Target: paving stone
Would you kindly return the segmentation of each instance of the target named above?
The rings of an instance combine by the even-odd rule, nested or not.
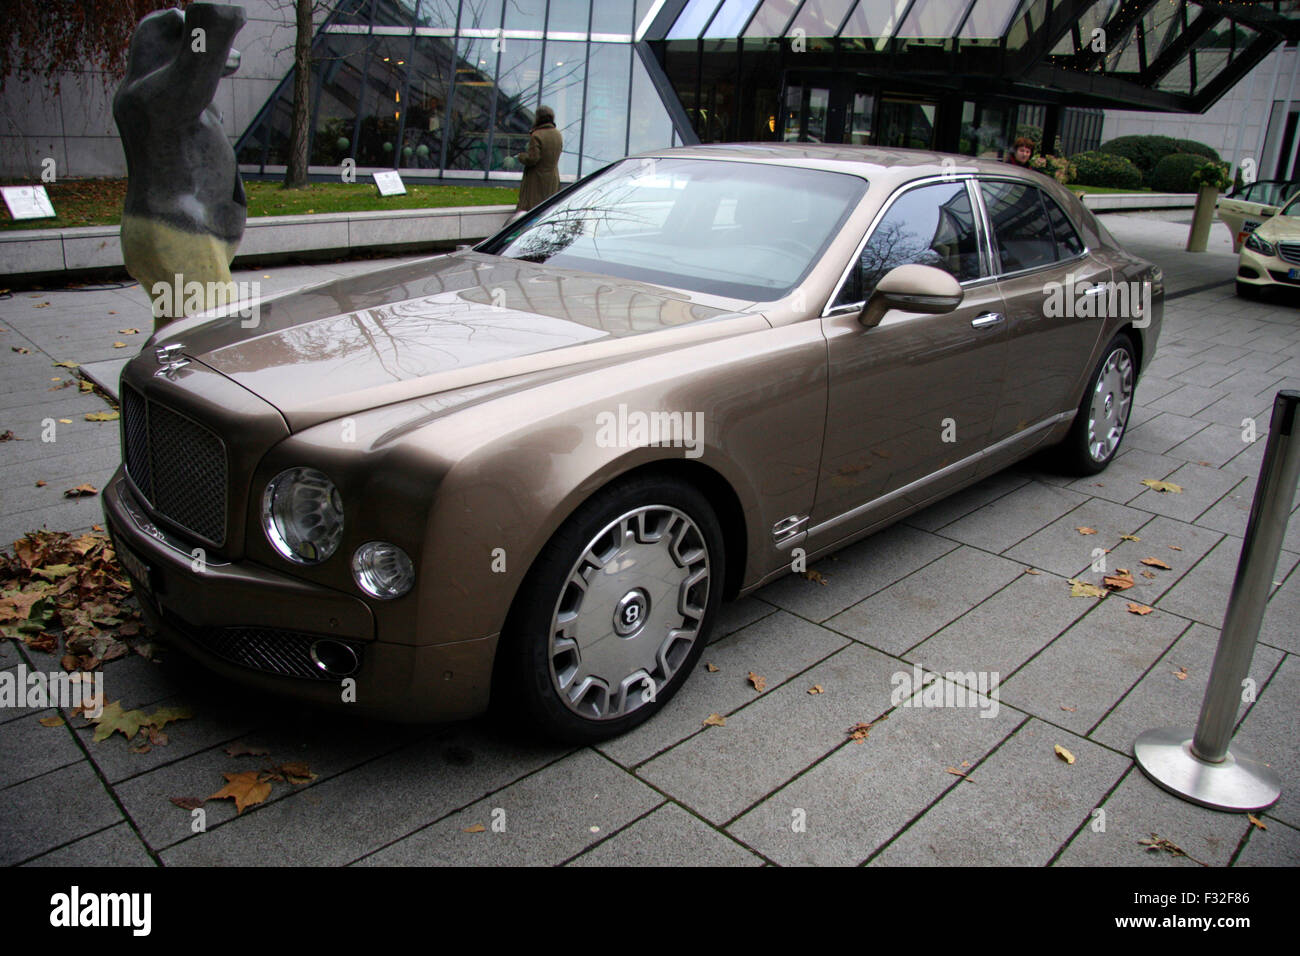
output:
[[[1255,419],[1256,434],[1265,434],[1268,428],[1271,401],[1249,394],[1233,392],[1197,413],[1196,419],[1226,426],[1237,430],[1239,436],[1243,427],[1242,422],[1246,418]]]
[[[464,809],[419,830],[358,861],[364,866],[433,866],[450,865],[519,866],[559,864],[663,802],[660,795],[633,776],[588,749],[561,760]],[[485,832],[465,832],[476,826],[486,827]]]
[[[1056,862],[1063,866],[1100,866],[1197,867],[1202,863],[1214,866],[1227,866],[1250,825],[1243,814],[1229,814],[1206,809],[1169,794],[1148,780],[1135,766],[1101,806],[1105,817],[1088,815],[1089,825],[1082,828]],[[1138,841],[1151,839],[1153,835],[1172,842],[1189,855],[1181,858],[1169,852],[1149,849]]]
[[[1161,412],[1134,428],[1129,429],[1123,439],[1124,445],[1130,448],[1137,448],[1156,454],[1164,454],[1177,445],[1206,427],[1207,423],[1168,411]]]
[[[830,619],[826,626],[886,652],[899,655],[939,630],[1022,574],[1023,565],[965,546],[945,555],[932,564]]]
[[[1044,569],[1066,578],[1074,577],[1091,566],[1096,548],[1111,549],[1122,543],[1119,535],[1135,533],[1152,517],[1147,513],[1102,499],[1091,499],[1004,552],[1003,556],[1020,562],[1035,569]],[[1096,533],[1085,535],[1078,531],[1079,527],[1092,528]]]
[[[643,867],[762,866],[763,859],[675,804],[667,803],[571,861],[571,866],[636,866]]]
[[[1277,772],[1283,782],[1280,800],[1267,812],[1270,817],[1275,817],[1293,827],[1300,827],[1300,790],[1293,784],[1300,776],[1300,754],[1295,745],[1296,701],[1300,692],[1300,659],[1288,654],[1242,723],[1234,740],[1238,742],[1257,758],[1265,761]]]
[[[708,647],[692,677],[655,718],[619,737],[598,745],[600,750],[618,763],[631,767],[701,731],[702,721],[714,712],[725,716],[757,699],[758,695],[746,678],[751,671],[766,678],[769,694],[785,681],[850,643],[847,638],[781,610]],[[718,668],[715,672],[708,671],[708,663]]]
[[[1246,844],[1233,865],[1242,866],[1300,867],[1300,829],[1293,828],[1262,813],[1258,815],[1269,829],[1264,831],[1252,827]]]
[[[1182,491],[1178,493],[1146,489],[1129,503],[1131,507],[1185,522],[1191,522],[1214,505],[1219,499],[1233,490],[1242,480],[1239,476],[1197,464],[1187,463],[1164,479],[1181,486]]]
[[[1173,447],[1168,453],[1169,457],[1179,458],[1192,462],[1211,465],[1217,468],[1225,464],[1241,452],[1247,443],[1242,441],[1242,429],[1220,424],[1211,424],[1197,434]]]
[[[340,865],[353,861],[501,788],[560,757],[565,751],[507,741],[475,724],[460,724],[333,778],[306,787],[266,806],[247,809],[238,817],[162,852],[164,865]]]
[[[906,658],[936,672],[994,672],[1003,681],[1066,630],[1076,620],[1092,608],[1088,601],[1070,597],[1070,585],[1063,578],[1045,573],[1037,575],[1024,574],[993,596],[907,653]]]
[[[798,681],[789,682],[728,718],[725,727],[710,727],[638,768],[638,776],[715,823],[725,823],[845,741],[847,728],[876,719],[891,707],[892,675],[911,671],[901,662],[860,646],[849,646],[804,674]],[[825,692],[811,695],[807,690],[820,684]]]
[[[1074,479],[1066,487],[1070,490],[1083,494],[1102,498],[1122,504],[1130,502],[1146,489],[1140,482],[1145,479],[1161,480],[1183,465],[1181,459],[1155,454],[1139,448],[1130,448],[1126,443],[1121,445],[1121,451],[1101,473]]]
[[[1282,586],[1274,592],[1266,608],[1258,639],[1261,644],[1269,645],[1292,654],[1300,654],[1300,586],[1300,571],[1294,571],[1284,579]]]
[[[1032,482],[942,528],[942,536],[991,551],[1000,553],[1082,503],[1084,496],[1065,489]]]
[[[1065,731],[1031,720],[974,769],[871,862],[875,866],[967,866],[972,865],[1035,866],[1047,863],[1126,770],[1127,760],[1114,752]],[[1071,766],[1055,754],[1054,746],[1066,747],[1077,759]]]
[[[2,678],[7,682],[12,681],[15,692],[26,685],[29,676],[35,669],[26,661],[14,654],[4,660],[4,670],[8,676]],[[0,725],[15,720],[37,714],[43,714],[45,707],[20,705],[15,700],[15,706],[0,707]],[[7,641],[0,642],[0,649],[17,651],[17,645]],[[24,694],[23,701],[27,700]]]
[[[1186,382],[1175,379],[1164,378],[1148,373],[1141,376],[1134,397],[1135,404],[1144,406],[1158,398],[1180,387]]]
[[[48,708],[6,723],[0,733],[0,789],[49,772],[58,768],[79,762],[84,756],[66,726],[47,727],[38,722],[43,719],[60,718],[59,710]]]
[[[1219,638],[1219,631],[1201,624],[1193,624],[1165,653],[1138,683],[1088,736],[1092,739],[1126,753],[1131,753],[1133,744],[1141,733],[1161,727],[1195,727],[1200,711]],[[1271,647],[1258,646],[1254,654],[1249,674],[1261,688],[1282,660],[1282,653]],[[1243,705],[1239,718],[1248,712],[1250,705]]]
[[[723,638],[776,611],[775,606],[751,595],[735,601],[727,601],[722,604],[709,643],[715,643]]]
[[[826,584],[799,574],[792,574],[768,585],[756,593],[764,600],[814,621],[823,621],[868,596],[885,588],[957,547],[956,543],[904,524],[897,524],[811,565]]]
[[[1042,652],[1002,684],[1001,695],[1005,703],[1081,734],[1087,734],[1145,673],[1188,626],[1185,621],[1158,611],[1142,616],[1128,613],[1122,593],[1102,599],[1074,598],[1078,601],[1097,601],[1097,605]]]
[[[1161,609],[1217,628],[1221,626],[1240,556],[1242,539],[1234,537],[1226,537],[1158,601]],[[1283,550],[1280,555],[1274,581],[1282,581],[1291,571],[1300,556]]]
[[[83,868],[98,867],[151,867],[157,865],[128,823],[123,822],[90,835],[29,861],[25,866]]]
[[[926,531],[935,531],[1028,483],[1028,477],[1014,470],[1003,470],[980,480],[967,488],[926,507],[904,520],[908,525]]]
[[[1173,381],[1180,384],[1188,384],[1208,388],[1215,386],[1234,375],[1239,374],[1240,370],[1235,370],[1227,365],[1216,363],[1211,357],[1197,365],[1177,373],[1173,377]],[[1205,352],[1197,357],[1205,358]]]
[[[728,826],[728,832],[781,865],[847,866],[861,863],[913,818],[919,810],[960,785],[960,779],[948,769],[970,769],[1024,720],[1024,715],[1007,708],[993,709],[986,698],[977,707],[897,707],[886,720],[873,725],[867,739],[860,743],[849,742]]]
[[[82,761],[0,790],[0,820],[4,823],[5,839],[0,840],[0,866],[19,863],[121,821],[122,815],[87,760]]]

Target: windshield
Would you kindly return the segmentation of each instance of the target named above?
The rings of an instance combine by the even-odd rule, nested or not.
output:
[[[765,301],[780,298],[792,291],[811,269],[867,188],[867,181],[858,176],[820,170],[742,162],[678,158],[626,159],[578,187],[553,206],[510,227],[480,248],[481,252],[747,300]]]
[[[1281,211],[1280,215],[1295,217],[1300,217],[1300,194],[1296,194],[1291,200]]]

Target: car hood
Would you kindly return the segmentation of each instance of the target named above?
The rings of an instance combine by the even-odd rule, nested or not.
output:
[[[468,252],[424,260],[300,290],[259,302],[255,310],[239,306],[217,319],[199,316],[169,325],[150,345],[182,344],[181,353],[224,374],[278,408],[294,431],[334,418],[381,405],[518,376],[530,376],[583,363],[607,363],[637,353],[730,333],[717,321],[748,305],[646,284]]]
[[[1289,215],[1275,215],[1262,223],[1255,231],[1262,238],[1272,242],[1280,240],[1295,240],[1300,239],[1300,217]]]

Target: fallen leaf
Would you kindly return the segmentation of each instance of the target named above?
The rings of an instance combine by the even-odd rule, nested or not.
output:
[[[46,486],[47,482],[43,480],[39,480],[35,483],[35,487],[42,487]]]
[[[814,581],[822,585],[826,585],[828,582],[821,574],[821,573],[815,570],[808,570],[804,572],[804,577],[809,580]]]
[[[62,418],[58,420],[60,423],[67,424],[71,424],[73,420],[69,419]]]
[[[142,710],[123,711],[119,700],[105,706],[101,715],[91,721],[96,728],[93,737],[94,742],[101,742],[107,739],[115,732],[121,732],[128,741],[132,740],[143,726],[148,724],[149,720]]]
[[[1185,666],[1180,666],[1179,669],[1172,673],[1179,680],[1186,680],[1189,676]]]
[[[967,774],[963,771],[953,767],[945,767],[945,772],[959,777],[966,778]]]
[[[64,362],[59,362],[53,363],[53,367],[72,368],[76,368],[80,366],[80,363],[74,362],[66,361]]]
[[[868,739],[869,732],[873,725],[886,719],[882,717],[878,720],[870,723],[860,722],[849,728],[844,732],[856,743],[860,743]]]
[[[139,334],[139,328],[127,328],[125,329],[118,329],[119,334],[126,334],[130,335]],[[111,312],[108,314],[116,314],[115,312]]]
[[[820,694],[824,693],[824,689],[821,684],[817,684],[808,689],[807,692],[809,695],[813,695]]]
[[[1076,579],[1068,579],[1071,586],[1071,597],[1093,597],[1098,598],[1103,597],[1109,592],[1105,589]]]
[[[1157,558],[1151,557],[1141,559],[1141,563],[1148,566],[1164,569],[1171,569],[1171,566]]]
[[[715,673],[719,671],[718,667],[712,663],[706,663],[706,670],[711,673]]]
[[[299,785],[309,783],[317,779],[318,775],[310,771],[308,765],[303,762],[291,762],[275,767],[271,772],[282,775],[290,784]]]
[[[1268,828],[1265,824],[1254,815],[1248,813],[1247,815],[1249,823],[1261,830],[1267,830]]]
[[[1063,711],[1072,713],[1077,711],[1077,707],[1072,707],[1064,705],[1060,705],[1060,709]]]
[[[1140,482],[1155,491],[1163,493],[1182,493],[1182,487],[1172,482],[1148,479],[1145,479]]]
[[[123,348],[127,347],[127,343],[119,341],[115,341],[113,344],[113,348]]]
[[[1139,573],[1145,578],[1150,579],[1154,579],[1156,576],[1155,572],[1148,569],[1144,569]]]
[[[84,417],[86,421],[97,422],[117,421],[120,416],[117,410],[110,411],[87,413]]]
[[[30,354],[30,350],[26,348],[22,347],[15,346],[11,346],[11,351],[20,354]]]
[[[1031,568],[1025,568],[1024,571],[1025,574],[1034,575],[1040,575],[1041,571]]]
[[[264,756],[270,753],[269,749],[246,745],[241,743],[235,743],[224,748],[227,755],[231,757],[248,756]]]
[[[74,487],[65,491],[64,496],[70,498],[74,498],[92,496],[98,493],[98,489],[87,483]]]
[[[751,671],[748,675],[747,679],[751,684],[755,690],[761,693],[766,689],[766,681],[765,677],[760,676]]]
[[[717,713],[713,713],[703,721],[703,726],[716,726],[720,727],[726,725],[726,719]]]
[[[55,715],[49,717],[43,718],[38,722],[45,727],[57,727],[65,725],[65,721],[61,716]]]
[[[1171,545],[1170,544],[1169,549],[1177,551],[1181,551],[1184,550],[1180,547]]]
[[[147,723],[157,730],[162,730],[168,723],[193,717],[192,711],[187,706],[161,707],[148,717]]]
[[[475,824],[462,830],[467,833],[479,833],[486,832],[486,827],[481,824]]]
[[[200,807],[206,802],[203,798],[193,797],[170,797],[170,802],[183,809],[191,811]]]
[[[1117,574],[1104,577],[1102,582],[1109,588],[1116,590],[1125,590],[1134,586],[1135,582],[1127,569],[1117,569]]]
[[[222,773],[227,783],[223,788],[208,798],[209,800],[224,799],[234,799],[237,810],[237,814],[241,814],[246,807],[262,803],[272,791],[271,783],[262,779],[262,775],[257,771],[246,771],[235,773]]]
[[[1071,765],[1075,763],[1076,758],[1069,750],[1059,745],[1055,745],[1054,750],[1055,754],[1067,763]]]
[[[1153,609],[1151,607],[1133,602],[1127,602],[1127,611],[1136,615],[1146,615],[1151,613]]]
[[[1078,526],[1075,530],[1082,535],[1093,535],[1098,534],[1096,530],[1092,528],[1084,526]]]
[[[1139,536],[1128,534],[1122,534],[1120,539],[1134,542],[1138,542],[1141,540]]]
[[[17,440],[23,440],[16,437],[12,431],[13,430],[7,430],[0,434],[0,442],[5,442]]]
[[[169,738],[166,733],[153,727],[149,727],[147,730],[148,743],[152,746],[166,746],[169,742]]]
[[[1164,851],[1176,856],[1188,856],[1184,850],[1180,847],[1168,840],[1161,838],[1156,834],[1152,833],[1150,839],[1138,840],[1139,845],[1145,846],[1148,851]]]

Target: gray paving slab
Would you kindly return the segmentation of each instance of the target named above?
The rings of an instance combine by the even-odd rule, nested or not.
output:
[[[4,839],[0,839],[0,865],[13,865],[48,852],[122,820],[122,814],[88,761],[84,760],[0,790],[0,819],[3,823]]]
[[[1141,376],[1134,395],[1135,404],[1145,405],[1166,394],[1179,388],[1185,382],[1177,378],[1166,378],[1147,372]],[[1165,355],[1165,349],[1161,346],[1160,353]]]
[[[674,803],[666,803],[569,862],[573,866],[638,866],[643,867],[762,866],[763,859]]]
[[[1172,412],[1161,410],[1158,414],[1127,431],[1123,439],[1124,445],[1129,448],[1137,448],[1156,454],[1166,454],[1174,447],[1208,426],[1207,422]],[[1155,406],[1147,406],[1153,410]]]
[[[817,579],[794,573],[764,587],[758,594],[763,600],[815,621],[824,621],[853,604],[881,590],[959,546],[955,542],[904,524],[897,524],[810,566],[821,577]]]
[[[30,860],[25,866],[78,868],[105,867],[152,867],[157,865],[128,822],[122,822]]]
[[[1036,866],[1048,863],[1121,777],[1129,763],[1124,757],[1083,738],[1035,720],[1030,720],[870,862],[877,866],[986,866],[991,865]],[[1066,748],[1076,759],[1071,765],[1056,754],[1055,746]]]
[[[1162,480],[1183,464],[1182,460],[1149,452],[1143,449],[1130,447],[1125,441],[1121,446],[1121,451],[1104,471],[1095,475],[1077,478],[1066,485],[1068,489],[1083,494],[1102,498],[1122,504],[1130,502],[1146,489],[1141,483],[1145,479]]]
[[[1233,864],[1239,866],[1300,867],[1300,830],[1287,825],[1264,814],[1258,815],[1268,830],[1252,829],[1245,844]]]
[[[506,740],[476,725],[462,724],[376,759],[339,776],[303,788],[274,803],[249,809],[232,821],[211,828],[161,853],[164,865],[342,865],[362,857],[500,789],[564,755],[564,749],[539,747]]]
[[[1244,441],[1242,428],[1215,423],[1211,423],[1203,430],[1169,450],[1168,456],[1219,468],[1242,452],[1248,442]]]
[[[65,725],[48,727],[41,724],[40,720],[63,720],[56,708],[49,708],[7,723],[0,734],[0,788],[10,786],[84,759],[84,755]]]
[[[1236,370],[1225,364],[1218,364],[1212,357],[1206,358],[1207,353],[1201,353],[1198,357],[1204,359],[1201,363],[1177,373],[1173,377],[1174,382],[1199,386],[1207,389],[1217,385],[1235,374],[1239,374],[1240,370]],[[1208,351],[1222,346],[1217,346]]]
[[[1074,598],[1078,601],[1096,601],[1096,606],[1041,653],[1002,683],[1002,699],[1013,706],[1085,736],[1128,692],[1189,625],[1182,619],[1157,611],[1141,616],[1127,612],[1122,593],[1102,599]]]
[[[851,607],[827,621],[826,626],[888,653],[900,655],[936,632],[1024,573],[1023,565],[967,546],[948,553],[923,569]]]
[[[1271,400],[1251,394],[1233,392],[1197,413],[1196,419],[1226,426],[1237,430],[1239,435],[1244,427],[1243,420],[1250,419],[1255,422],[1255,430],[1257,435],[1265,434],[1268,429]]]
[[[626,734],[598,745],[600,750],[619,763],[630,768],[702,730],[702,721],[714,713],[728,715],[764,695],[772,693],[783,683],[850,643],[847,638],[781,610],[707,647],[696,672],[673,699],[655,718]],[[746,678],[752,672],[766,679],[766,690],[760,695]]]
[[[1158,606],[1162,609],[1214,627],[1221,627],[1232,584],[1240,557],[1242,540],[1235,537],[1226,537],[1171,589],[1159,599]],[[1282,581],[1292,570],[1300,556],[1284,550],[1280,555],[1274,581]]]
[[[1162,727],[1194,727],[1198,719],[1219,637],[1219,631],[1200,624],[1192,624],[1088,736],[1092,739],[1126,753],[1131,753],[1134,741],[1145,731]],[[1261,646],[1255,650],[1249,675],[1261,689],[1277,667],[1283,656],[1276,648]],[[1245,715],[1253,704],[1243,704],[1238,720]]]
[[[726,827],[729,833],[781,865],[848,866],[863,862],[927,806],[961,784],[951,770],[978,774],[978,762],[1025,720],[1024,715],[1003,706],[993,710],[986,698],[978,707],[897,707],[885,721],[873,725],[867,740],[846,744]]]
[[[777,607],[751,595],[735,601],[727,601],[721,605],[718,617],[710,637],[710,643],[714,643],[731,634],[766,616],[776,612]]]
[[[1141,604],[1152,605],[1187,574],[1199,560],[1222,540],[1222,533],[1158,516],[1142,526],[1137,535],[1138,541],[1124,540],[1104,556],[1104,571],[1094,571],[1090,568],[1079,575],[1079,580],[1102,587],[1105,577],[1123,569],[1129,571],[1135,585],[1114,596]],[[1149,558],[1163,561],[1169,569],[1143,565],[1143,560]]]
[[[940,532],[942,536],[991,551],[1000,553],[1085,501],[1084,496],[1063,488],[1031,482],[943,527]]]
[[[29,677],[34,668],[17,653],[17,645],[7,640],[0,640],[0,650],[7,653],[0,661],[7,676],[3,679],[11,682],[16,693],[20,687],[26,686]],[[44,716],[45,706],[29,706],[21,705],[15,700],[14,704],[0,707],[0,725],[36,714]],[[26,700],[26,695],[21,699]]]
[[[1237,475],[1224,472],[1215,467],[1208,467],[1189,462],[1170,474],[1166,480],[1181,487],[1181,492],[1159,491],[1147,488],[1129,503],[1131,507],[1185,522],[1191,522],[1214,505],[1221,498],[1232,491],[1243,479]]]
[[[1295,781],[1300,778],[1300,750],[1296,746],[1295,726],[1296,718],[1295,702],[1300,691],[1300,659],[1288,654],[1267,685],[1261,689],[1258,699],[1240,726],[1235,740],[1241,743],[1258,759],[1264,760],[1277,772],[1283,782],[1281,798],[1267,813],[1293,827],[1300,827],[1300,788],[1295,787]]]
[[[714,823],[723,823],[751,806],[845,741],[847,729],[861,722],[871,722],[891,708],[892,675],[911,672],[905,665],[874,650],[855,645],[847,648],[730,717],[723,727],[712,726],[638,768],[637,775]],[[825,692],[809,695],[808,689],[820,685]]]
[[[1294,570],[1283,581],[1282,585],[1274,592],[1266,608],[1264,617],[1258,636],[1259,642],[1292,654],[1300,654],[1300,571]]]
[[[1095,548],[1110,549],[1121,544],[1121,535],[1135,533],[1152,518],[1149,513],[1102,499],[1090,499],[1004,552],[1004,556],[1036,569],[1044,569],[1066,578],[1074,577],[1091,566],[1095,559]],[[1078,528],[1091,529],[1092,533],[1079,532]]]
[[[586,749],[562,759],[477,802],[392,843],[358,861],[366,866],[471,866],[522,866],[557,865],[575,856],[607,834],[622,828],[664,802],[657,792],[596,753]],[[482,832],[467,832],[481,826]]]
[[[1088,816],[1088,826],[1083,827],[1056,861],[1060,866],[1129,866],[1170,867],[1227,866],[1250,825],[1244,814],[1231,814],[1206,809],[1171,795],[1148,780],[1135,766],[1101,806],[1104,816]],[[1178,856],[1167,851],[1150,849],[1139,841],[1152,840],[1153,836],[1172,842],[1188,855]]]

